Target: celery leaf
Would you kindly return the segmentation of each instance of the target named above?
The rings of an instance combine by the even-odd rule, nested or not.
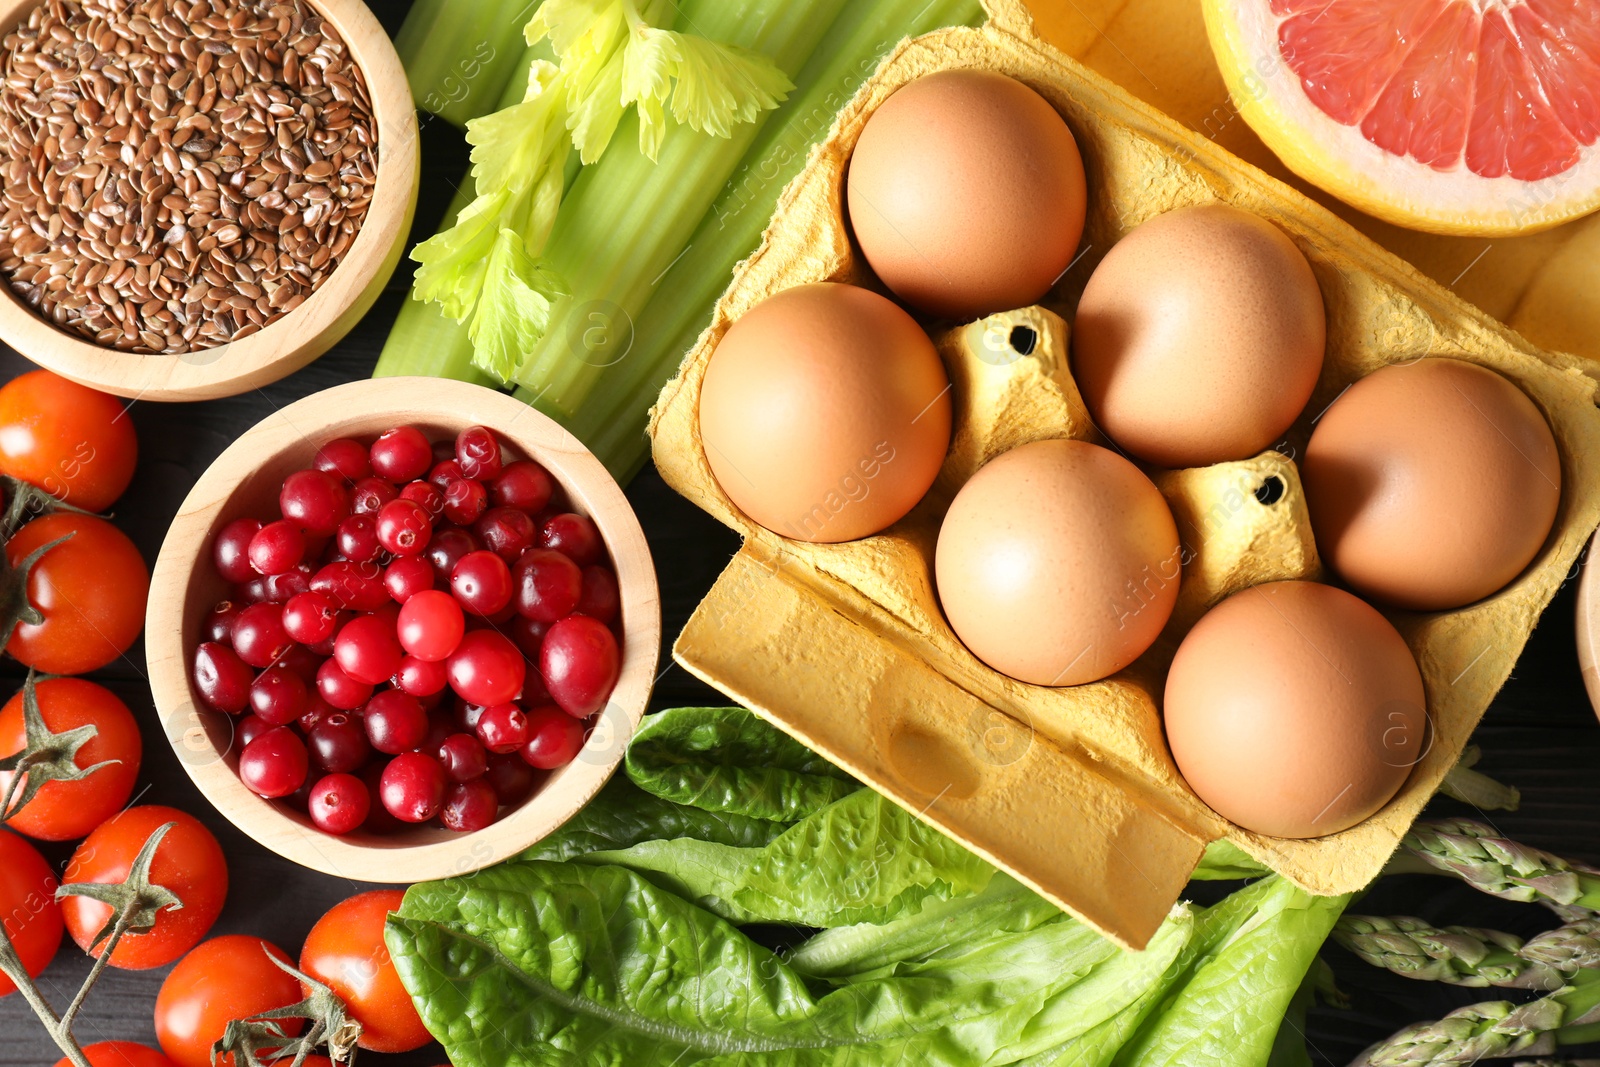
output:
[[[522,235],[509,228],[500,230],[487,261],[481,295],[468,332],[475,349],[474,364],[503,381],[510,379],[526,353],[548,328],[552,300],[566,293],[558,277],[528,252]]]

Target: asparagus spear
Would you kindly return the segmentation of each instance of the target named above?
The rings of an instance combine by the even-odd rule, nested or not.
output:
[[[1470,987],[1490,986],[1555,991],[1580,970],[1600,965],[1600,942],[1595,939],[1595,921],[1570,924],[1537,936],[1528,942],[1504,932],[1457,926],[1438,928],[1418,918],[1347,915],[1338,922],[1332,935],[1338,943],[1369,963],[1405,977]]]
[[[1542,903],[1567,921],[1593,917],[1600,909],[1600,870],[1500,837],[1492,827],[1473,820],[1447,819],[1418,822],[1404,838],[1400,855],[1390,867],[1390,873],[1436,871],[1455,876],[1483,892],[1509,900]]]
[[[1457,764],[1447,774],[1440,786],[1440,792],[1455,799],[1471,804],[1480,811],[1495,810],[1516,811],[1520,805],[1520,792],[1515,787],[1507,786],[1472,768],[1480,761],[1482,753],[1478,745],[1469,745],[1463,752]]]

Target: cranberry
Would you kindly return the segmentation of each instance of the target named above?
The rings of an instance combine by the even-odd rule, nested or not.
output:
[[[504,636],[492,630],[478,630],[467,633],[447,662],[450,684],[457,694],[473,703],[487,706],[511,702],[522,688],[525,678],[525,663],[519,650]]]
[[[202,628],[202,636],[204,641],[227,644],[231,642],[231,632],[233,623],[241,611],[241,606],[233,601],[224,600],[217,603],[208,614]]]
[[[379,477],[367,477],[356,482],[351,491],[351,506],[353,514],[376,514],[384,505],[398,498],[398,490],[388,481]]]
[[[403,654],[393,623],[382,615],[364,614],[352,619],[340,629],[335,642],[334,657],[341,669],[358,682],[375,685],[388,681],[398,671]]]
[[[437,755],[450,778],[457,782],[469,781],[483,776],[487,769],[487,753],[481,742],[472,734],[456,732],[447,736],[437,748]]]
[[[414,427],[406,426],[389,430],[376,440],[370,450],[370,460],[372,468],[376,474],[395,483],[405,483],[421,477],[433,463],[432,447],[422,432]]]
[[[521,758],[532,767],[551,770],[567,765],[574,759],[582,747],[584,739],[584,724],[554,705],[531,709],[527,714],[529,739],[521,750]]]
[[[356,563],[364,563],[377,559],[383,548],[377,536],[377,520],[375,514],[364,512],[346,517],[337,527],[336,542],[339,553],[347,560]]]
[[[337,475],[346,481],[353,482],[371,475],[371,470],[367,447],[350,438],[340,438],[328,442],[319,449],[312,463],[316,469]]]
[[[537,514],[547,506],[554,492],[554,485],[550,476],[542,466],[532,460],[520,460],[507,465],[490,486],[490,494],[495,506],[518,508],[530,514]]]
[[[232,714],[242,712],[248,703],[253,674],[248,665],[229,647],[215,642],[205,642],[196,649],[193,671],[194,682],[203,702],[215,710]]]
[[[421,745],[429,729],[429,719],[416,698],[396,689],[387,689],[372,696],[364,709],[363,720],[368,740],[376,751],[393,754],[411,751]]]
[[[551,623],[572,613],[579,603],[583,590],[583,575],[578,566],[562,553],[549,549],[530,549],[517,559],[513,575],[515,607],[519,614],[536,622]]]
[[[277,575],[292,570],[303,560],[306,550],[306,541],[301,528],[286,520],[279,520],[268,524],[255,533],[248,546],[248,558],[253,569],[261,575]]]
[[[543,638],[549,627],[548,623],[536,622],[518,614],[511,620],[507,629],[513,641],[528,659],[537,661]]]
[[[482,483],[470,480],[458,479],[449,483],[444,492],[443,501],[443,515],[448,521],[461,525],[472,525],[482,516],[488,504],[488,494]]]
[[[529,738],[528,720],[520,707],[513,703],[506,703],[486,707],[477,722],[476,733],[479,739],[489,751],[499,754],[514,752],[521,748]]]
[[[538,707],[555,703],[538,669],[532,662],[527,665],[525,683],[517,701],[524,708]]]
[[[524,512],[513,508],[496,507],[484,512],[472,528],[486,548],[493,551],[508,563],[515,561],[522,552],[533,546],[537,533],[533,520]]]
[[[338,608],[330,598],[320,592],[309,591],[292,596],[284,605],[282,611],[282,625],[288,636],[304,645],[315,645],[334,636],[339,618]]]
[[[493,479],[502,472],[503,464],[501,445],[493,431],[483,426],[471,426],[459,432],[455,444],[455,457],[466,477],[473,479]]]
[[[432,697],[442,693],[448,684],[446,663],[425,661],[409,655],[404,657],[395,677],[395,683],[402,691],[420,698]]]
[[[258,577],[236,588],[236,599],[247,605],[265,602],[280,603],[310,588],[311,570],[303,563],[282,574]]]
[[[448,782],[444,769],[437,759],[418,752],[408,752],[394,757],[382,772],[379,795],[384,808],[397,819],[409,823],[422,823],[434,817],[442,806]]]
[[[242,610],[234,623],[232,634],[234,651],[241,660],[253,667],[264,668],[271,666],[285,653],[293,643],[283,628],[281,606],[271,603],[256,603]]]
[[[307,813],[310,794],[321,776],[309,770],[298,789],[286,796],[278,799],[282,804],[302,813]]]
[[[304,469],[292,473],[285,479],[280,490],[279,503],[283,517],[310,534],[331,535],[350,511],[349,494],[339,478],[325,471],[314,469]]]
[[[419,703],[428,713],[428,729],[421,743],[416,747],[419,751],[438,756],[444,741],[456,732],[451,715],[442,712],[435,714],[428,710],[426,704],[419,699]]]
[[[386,550],[396,555],[415,555],[423,551],[431,537],[432,529],[432,519],[424,507],[413,500],[397,499],[384,505],[377,515],[376,531],[379,542]]]
[[[297,720],[304,713],[307,697],[307,686],[298,674],[279,666],[266,669],[256,677],[250,688],[249,701],[254,714],[272,726],[284,726]]]
[[[620,591],[616,577],[610,569],[599,565],[591,565],[583,569],[583,588],[575,612],[609,624],[615,621],[620,612]]]
[[[539,532],[538,541],[540,547],[554,549],[566,555],[582,567],[600,563],[605,554],[604,544],[594,523],[585,516],[574,513],[563,513],[551,517],[544,522]]]
[[[383,584],[394,601],[402,605],[418,593],[433,589],[434,583],[434,571],[427,559],[419,555],[398,557],[385,568]]]
[[[317,673],[327,656],[316,652],[306,645],[293,644],[286,653],[277,660],[275,667],[286,670],[296,675],[309,686],[314,686]]]
[[[253,714],[240,717],[235,727],[234,738],[234,745],[241,751],[250,744],[253,740],[274,727]]]
[[[340,608],[361,611],[375,611],[392,601],[381,580],[382,570],[375,562],[359,563],[340,561],[324,565],[311,579],[310,588],[327,596]]]
[[[367,764],[360,772],[358,776],[366,787],[371,801],[368,815],[361,828],[364,832],[379,835],[389,834],[405,829],[406,825],[398,820],[386,810],[381,801],[381,786],[382,774],[387,768],[387,761],[376,759]]]
[[[486,707],[458,698],[455,706],[454,721],[461,730],[475,735],[477,723]]]
[[[324,715],[307,731],[306,738],[312,761],[321,770],[331,773],[342,773],[354,771],[364,766],[371,754],[371,747],[363,723],[352,714],[335,710]]]
[[[400,490],[399,499],[411,501],[421,506],[432,519],[437,519],[443,511],[445,500],[443,491],[426,481],[419,480],[409,483]]]
[[[499,801],[496,792],[488,782],[480,780],[452,783],[447,789],[443,805],[439,812],[440,820],[446,828],[458,832],[471,832],[485,828],[495,822],[498,814]]]
[[[238,768],[239,776],[246,786],[259,795],[270,798],[286,797],[299,789],[306,779],[308,768],[307,752],[299,737],[287,727],[277,726],[256,737],[241,753]]]
[[[368,817],[370,805],[369,791],[362,780],[346,773],[335,773],[323,777],[312,788],[308,797],[307,809],[313,824],[325,832],[336,835],[348,834],[361,827]]]
[[[431,662],[443,661],[455,650],[465,632],[465,622],[461,607],[451,594],[431,589],[416,594],[404,603],[400,611],[397,624],[399,643],[411,656]]]
[[[316,724],[329,715],[337,713],[341,710],[335,708],[321,695],[320,691],[309,691],[306,710],[298,721],[301,731],[308,734],[314,728]]]
[[[491,616],[507,608],[512,603],[513,587],[511,573],[505,561],[492,551],[480,550],[465,554],[455,566],[450,577],[450,586],[456,600],[467,610],[481,616]]]
[[[502,804],[507,805],[519,804],[532,794],[540,781],[541,775],[519,755],[489,755],[488,766],[484,779],[493,789]]]
[[[616,640],[609,628],[596,619],[574,615],[553,623],[546,635],[540,651],[539,671],[557,704],[577,718],[585,718],[601,709],[609,698],[620,674],[620,655]]]
[[[361,707],[372,695],[373,686],[356,680],[348,675],[333,658],[323,663],[317,674],[317,689],[324,700],[335,709],[350,711]]]
[[[229,523],[218,533],[213,546],[213,561],[218,572],[227,582],[236,584],[250,581],[257,573],[251,565],[248,556],[249,545],[254,536],[264,525],[259,520],[252,518],[240,518]]]
[[[465,475],[453,456],[453,443],[451,443],[452,452],[450,457],[435,463],[426,477],[429,483],[444,491],[451,482],[464,479]]]
[[[436,585],[448,585],[455,566],[466,555],[482,547],[469,530],[453,526],[444,526],[435,530],[423,557],[428,559],[434,570]]]

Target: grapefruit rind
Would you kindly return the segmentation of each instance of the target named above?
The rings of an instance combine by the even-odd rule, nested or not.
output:
[[[1369,141],[1359,126],[1345,125],[1328,116],[1309,98],[1280,51],[1277,37],[1278,21],[1264,0],[1204,0],[1203,12],[1209,40],[1235,109],[1293,173],[1369,215],[1400,226],[1447,235],[1507,236],[1539,232],[1594,212],[1600,205],[1600,145],[1585,147],[1578,162],[1563,172],[1532,182],[1507,177],[1485,178],[1462,166],[1446,172],[1407,157],[1393,154]]]

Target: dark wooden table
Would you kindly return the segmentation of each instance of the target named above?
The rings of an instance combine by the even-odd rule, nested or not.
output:
[[[1570,581],[1547,613],[1476,736],[1485,753],[1480,769],[1522,789],[1525,802],[1518,813],[1492,813],[1493,823],[1517,839],[1578,859],[1600,863],[1600,725],[1585,699],[1573,646],[1573,587]],[[134,483],[116,508],[116,520],[153,562],[169,522],[198,475],[240,433],[277,408],[318,390],[368,376],[409,286],[411,272],[403,266],[376,307],[344,342],[307,369],[269,387],[228,399],[192,404],[135,403],[131,410],[142,450]],[[296,955],[308,929],[330,905],[369,887],[302,869],[259,847],[222,818],[192,785],[165,741],[145,684],[141,643],[125,659],[93,676],[119,693],[140,719],[146,743],[137,801],[180,807],[202,819],[220,839],[231,869],[229,902],[211,934],[246,933],[264,937]],[[1405,1025],[1475,1001],[1501,998],[1500,991],[1457,989],[1392,977],[1331,946],[1324,952],[1353,1002],[1349,1010],[1316,1009],[1307,1032],[1317,1062],[1344,1065],[1363,1047]],[[668,489],[651,468],[627,487],[655,557],[661,586],[667,646],[738,546],[737,537]],[[1541,908],[1498,902],[1441,879],[1413,876],[1384,880],[1357,908],[1373,914],[1417,914],[1441,923],[1493,926],[1527,936],[1555,923]],[[107,971],[76,1028],[81,1041],[132,1040],[154,1045],[153,1000],[168,968],[145,972]],[[468,161],[460,132],[424,115],[424,180],[413,240],[433,233]],[[0,1067],[49,1067],[58,1055],[19,997],[0,999]],[[87,970],[88,960],[68,940],[40,981],[45,994],[59,1006],[67,1003]],[[656,686],[651,708],[724,701],[680,668],[670,667]],[[434,1045],[406,1056],[361,1055],[365,1064],[423,1067],[444,1062],[440,1048]],[[372,5],[391,32],[397,29],[410,0],[384,0]],[[0,345],[0,382],[30,368],[16,353]],[[0,668],[0,695],[20,685],[21,671],[9,662]],[[1459,803],[1437,799],[1429,813],[1472,814]],[[42,852],[63,866],[72,846],[44,846]],[[1197,899],[1214,899],[1218,886],[1196,886]]]

